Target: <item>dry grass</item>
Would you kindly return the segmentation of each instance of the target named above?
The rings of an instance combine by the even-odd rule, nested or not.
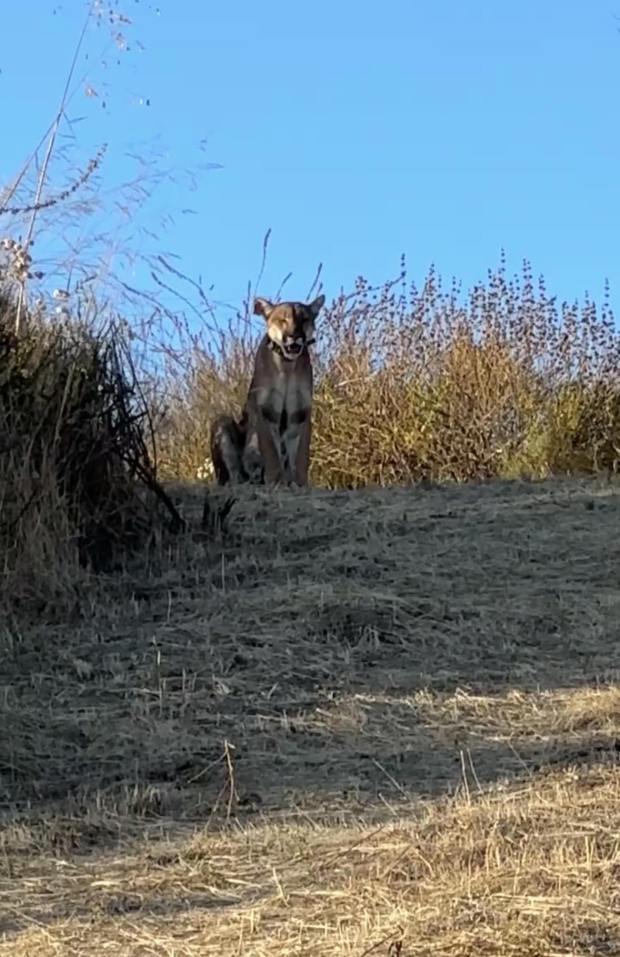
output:
[[[148,556],[149,572],[112,579],[82,593],[73,624],[3,629],[0,638],[0,791],[4,821],[0,849],[0,954],[40,957],[55,955],[323,955],[600,955],[620,952],[620,809],[617,764],[620,712],[617,567],[620,488],[617,483],[587,480],[345,492],[243,490],[223,540],[202,542],[189,535],[171,550]],[[189,517],[200,512],[201,492],[176,489]]]
[[[65,322],[43,310],[18,309],[15,298],[0,285],[0,614],[49,618],[54,609],[63,621],[94,571],[119,567],[128,551],[142,550],[156,532],[162,533],[176,516],[170,507],[164,516],[166,498],[157,483],[153,467],[148,414],[121,331],[115,323],[97,322],[98,316]]]
[[[332,489],[407,484],[424,478],[442,481],[594,473],[620,465],[620,339],[607,296],[599,307],[587,299],[582,304],[556,303],[525,262],[521,275],[509,279],[504,262],[464,296],[456,284],[447,287],[433,269],[421,285],[388,283],[375,290],[361,277],[350,294],[342,294],[321,312],[317,324],[311,477],[314,485]],[[159,390],[166,396],[167,415],[157,421],[161,467],[169,478],[197,477],[208,447],[209,424],[215,414],[225,411],[238,413],[246,395],[257,339],[264,334],[264,322],[251,327],[245,315],[225,328],[213,329],[209,316],[201,335],[178,323],[173,342],[163,348],[166,360]]]

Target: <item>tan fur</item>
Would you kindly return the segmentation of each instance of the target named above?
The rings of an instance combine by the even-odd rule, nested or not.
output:
[[[267,331],[258,348],[250,388],[240,421],[236,422],[230,417],[218,417],[211,427],[211,454],[217,480],[221,485],[231,481],[247,481],[307,485],[310,454],[313,375],[308,345],[314,338],[314,322],[324,303],[324,296],[320,296],[309,304],[287,302],[275,304],[263,299],[256,299],[254,312],[263,315],[267,324]]]

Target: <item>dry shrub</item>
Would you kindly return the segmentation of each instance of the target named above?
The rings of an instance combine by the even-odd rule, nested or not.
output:
[[[374,295],[365,281],[359,279],[353,298],[338,300],[323,321],[320,373],[315,412],[313,480],[330,487],[402,483],[424,478],[461,481],[474,478],[507,477],[524,473],[539,476],[560,472],[592,471],[616,467],[620,436],[620,395],[617,372],[620,342],[607,301],[599,314],[592,303],[557,306],[547,295],[543,279],[535,286],[527,263],[520,279],[507,280],[503,262],[484,284],[476,285],[462,306],[456,285],[446,292],[432,269],[421,291],[413,286],[398,293],[389,283]]]
[[[147,417],[117,325],[95,329],[93,324],[68,320],[50,322],[44,314],[23,316],[20,331],[16,332],[16,306],[8,295],[0,295],[0,554],[2,558],[0,601],[6,608],[38,612],[53,605],[65,608],[74,599],[86,575],[114,567],[130,550],[142,544],[162,520],[169,503],[156,482],[147,443]]]
[[[618,380],[620,342],[606,294],[601,310],[590,302],[557,305],[548,295],[542,278],[535,283],[527,262],[518,278],[507,279],[504,261],[463,299],[455,282],[447,290],[432,268],[420,290],[402,280],[374,290],[360,277],[351,295],[340,297],[321,315],[315,364],[316,389],[311,476],[313,483],[331,488],[409,483],[423,478],[453,481],[616,469],[620,444],[620,390]],[[161,431],[162,465],[169,476],[194,477],[205,458],[210,417],[225,408],[238,414],[248,386],[253,349],[262,330],[237,323],[216,339],[194,337],[166,381],[170,405],[167,430]]]
[[[210,422],[215,415],[222,413],[240,414],[251,378],[255,350],[263,330],[262,326],[251,327],[247,318],[238,317],[236,322],[230,322],[224,331],[208,325],[205,336],[192,334],[182,322],[174,322],[174,341],[160,333],[160,373],[154,386],[152,403],[155,409],[158,461],[161,475],[171,479],[193,479],[202,472],[208,450]]]

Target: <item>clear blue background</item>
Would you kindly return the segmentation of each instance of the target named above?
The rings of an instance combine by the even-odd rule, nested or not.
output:
[[[126,30],[130,51],[116,53],[108,28],[91,26],[78,70],[99,94],[87,98],[81,79],[68,113],[86,118],[75,129],[84,158],[95,143],[109,142],[103,177],[110,186],[127,174],[126,150],[159,137],[165,163],[180,169],[201,160],[222,165],[200,173],[196,190],[162,182],[140,217],[143,227],[160,231],[162,245],[182,257],[181,266],[213,287],[214,298],[238,304],[258,271],[264,233],[273,230],[261,293],[271,295],[289,270],[294,274],[286,288],[293,298],[304,297],[320,261],[328,297],[349,288],[358,273],[377,283],[398,274],[400,254],[405,252],[411,277],[421,281],[432,261],[447,280],[454,274],[469,285],[497,263],[503,246],[512,272],[526,256],[560,300],[589,293],[600,300],[606,276],[617,308],[620,285],[620,33],[611,0],[385,0],[381,2],[253,0],[161,0],[160,5],[126,0],[117,7],[134,21]],[[28,0],[3,4],[0,31],[0,108],[2,117],[0,183],[12,177],[41,136],[54,113],[87,5],[78,1]]]

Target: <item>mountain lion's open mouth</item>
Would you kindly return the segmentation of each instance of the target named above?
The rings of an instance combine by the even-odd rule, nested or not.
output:
[[[287,342],[283,341],[281,345],[284,355],[288,358],[295,358],[300,355],[304,346],[304,341],[295,341]]]

